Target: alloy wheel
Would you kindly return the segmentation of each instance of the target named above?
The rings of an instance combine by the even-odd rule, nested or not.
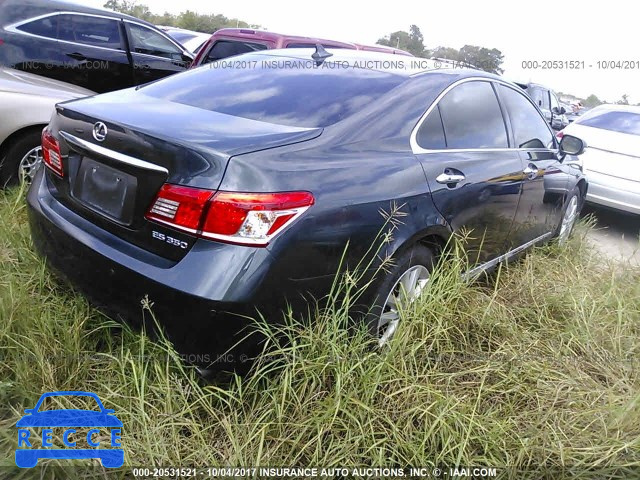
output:
[[[42,146],[37,146],[29,151],[21,160],[18,167],[18,173],[20,181],[26,183],[28,186],[32,182],[38,169],[42,162]]]
[[[386,300],[377,325],[378,342],[380,347],[384,346],[394,335],[400,322],[400,314],[401,310],[411,304],[419,297],[429,281],[429,272],[425,266],[418,265],[410,268],[401,275],[391,290]]]
[[[564,244],[568,239],[570,235],[576,220],[578,216],[578,195],[573,195],[570,200],[568,204],[563,217],[561,226],[559,234],[559,243]]]

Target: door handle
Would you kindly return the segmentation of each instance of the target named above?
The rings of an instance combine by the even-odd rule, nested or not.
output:
[[[452,185],[458,184],[466,179],[465,175],[460,172],[459,173],[455,173],[447,169],[441,174],[436,178],[436,182],[441,184]]]
[[[531,164],[529,164],[523,171],[523,172],[528,179],[531,180],[535,179],[538,175],[539,170],[535,165]]]
[[[74,52],[75,53],[70,53],[66,54],[67,56],[76,60],[81,61],[87,60],[86,56],[80,53]]]

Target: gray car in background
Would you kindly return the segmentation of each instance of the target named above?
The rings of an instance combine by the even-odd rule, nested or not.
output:
[[[94,95],[92,91],[66,83],[0,66],[0,188],[17,183],[21,178],[30,183],[42,159],[41,146],[41,131],[49,122],[56,103],[68,100]]]

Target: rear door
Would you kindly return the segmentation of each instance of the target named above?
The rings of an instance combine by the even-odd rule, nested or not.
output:
[[[192,58],[174,42],[160,32],[141,24],[125,21],[128,41],[131,56],[133,63],[134,80],[136,85],[147,83],[182,71],[189,67]]]
[[[413,148],[425,171],[435,205],[454,230],[463,234],[466,249],[471,263],[482,263],[492,260],[504,252],[504,245],[516,212],[520,195],[522,165],[517,150],[510,149],[505,121],[491,82],[482,78],[455,84],[432,108],[412,139]]]
[[[527,96],[518,89],[499,83],[497,87],[500,99],[508,113],[508,119],[513,135],[513,144],[522,162],[522,193],[513,228],[507,244],[508,248],[514,248],[529,242],[540,240],[554,230],[559,220],[560,212],[569,182],[569,167],[558,160],[558,146],[551,129]]]
[[[120,20],[112,18],[92,15],[68,14],[60,14],[58,21],[58,35],[60,52],[63,58],[63,64],[64,80],[100,93],[126,88],[133,85],[132,68],[127,54]]]

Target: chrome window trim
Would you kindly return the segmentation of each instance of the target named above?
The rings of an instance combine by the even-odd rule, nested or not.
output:
[[[168,175],[168,170],[161,166],[115,151],[106,148],[86,141],[61,130],[59,135],[69,143],[85,150],[99,155],[104,156],[121,163],[151,171],[160,172]]]
[[[489,261],[479,265],[464,273],[462,276],[465,281],[474,281],[484,272],[492,268],[503,261],[529,248],[553,235],[553,232],[548,232],[535,238],[517,247],[510,250],[504,254],[497,257]]]
[[[86,16],[110,20],[118,22],[123,21],[132,24],[147,28],[165,37],[183,53],[187,53],[185,49],[163,32],[149,27],[149,26],[138,22],[122,18],[96,14],[67,11],[58,11],[36,16],[5,26],[5,30],[14,33],[36,38],[55,41],[78,46],[96,48],[109,51],[127,53],[127,49],[117,49],[106,47],[65,40],[33,34],[19,29],[22,26],[32,22],[46,18],[63,15],[69,15]],[[171,60],[164,57],[154,56],[153,55],[141,54],[160,59],[167,60]]]
[[[427,149],[420,146],[417,141],[417,133],[428,116],[436,107],[445,95],[458,86],[467,82],[478,81],[501,84],[521,94],[539,111],[539,109],[524,92],[520,92],[510,83],[500,79],[474,76],[461,79],[456,81],[448,86],[439,94],[426,111],[420,118],[410,134],[410,143],[411,149],[414,154],[451,153],[481,152],[491,153],[494,152],[512,152],[516,151],[531,152],[558,152],[554,149],[544,148],[536,148],[532,149],[511,147],[491,148],[493,147],[483,148],[449,149]],[[542,116],[542,119],[549,130],[553,138],[556,136]],[[495,100],[499,102],[498,95]]]

